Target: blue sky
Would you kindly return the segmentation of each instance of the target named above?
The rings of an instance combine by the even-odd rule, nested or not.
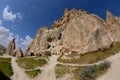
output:
[[[111,11],[115,16],[120,16],[120,0],[0,0],[0,37],[0,44],[7,46],[9,39],[10,41],[13,37],[17,38],[17,42],[18,46],[22,46],[24,48],[31,42],[35,35],[38,29],[42,26],[46,26],[50,27],[52,25],[53,21],[57,20],[63,15],[65,7],[66,8],[70,9],[69,10],[73,8],[78,9],[83,9],[89,12],[89,13],[93,13],[96,14],[101,17],[105,19],[107,9]],[[6,39],[6,41],[2,40],[5,39]],[[4,36],[8,35],[7,36],[7,37]]]

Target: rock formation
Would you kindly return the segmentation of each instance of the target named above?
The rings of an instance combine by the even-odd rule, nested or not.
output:
[[[114,17],[110,11],[107,11],[106,15],[107,14],[106,22],[107,24],[107,28],[110,38],[111,36],[112,41],[120,41],[120,33],[119,35],[120,31],[120,25],[119,20],[118,20]]]
[[[35,55],[44,54],[45,51],[51,51],[51,53],[56,54],[70,54],[74,53],[78,54],[82,54],[98,50],[103,50],[109,48],[113,42],[120,41],[120,36],[119,32],[120,28],[120,23],[117,18],[115,18],[108,10],[107,13],[107,17],[106,21],[105,21],[96,15],[92,14],[90,14],[87,12],[83,10],[78,10],[73,9],[70,11],[69,12],[66,8],[65,13],[61,19],[57,21],[55,21],[50,29],[49,29],[45,27],[39,29],[38,32],[33,41],[27,49],[26,51],[26,55]]]
[[[18,57],[23,57],[23,53],[21,49],[22,48],[18,48],[16,52],[15,50],[15,56]]]
[[[14,55],[14,52],[16,48],[15,41],[15,39],[13,39],[8,46],[6,50],[6,54],[13,55]]]

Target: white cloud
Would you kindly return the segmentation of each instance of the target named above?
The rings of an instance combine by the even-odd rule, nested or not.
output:
[[[17,18],[22,19],[23,16],[22,16],[20,12],[16,13],[14,13],[10,10],[9,6],[6,6],[3,11],[3,18],[8,21],[13,21]]]
[[[4,46],[5,47],[7,47],[11,39],[12,41],[13,38],[13,33],[11,33],[9,29],[6,28],[1,25],[0,28],[0,44]]]
[[[24,39],[17,35],[11,32],[10,30],[6,28],[2,25],[2,21],[0,19],[0,44],[4,46],[5,47],[7,47],[12,39],[15,38],[16,40],[16,47],[18,47],[16,48],[21,47],[24,52],[26,48],[33,40],[28,34],[25,38],[26,39]]]
[[[25,39],[20,38],[22,39],[20,39],[21,43],[21,45],[24,52],[29,45],[30,45],[33,40],[28,34],[25,38]]]
[[[25,38],[26,39],[21,39],[22,43],[20,44],[23,45],[27,47],[33,40],[28,34]]]

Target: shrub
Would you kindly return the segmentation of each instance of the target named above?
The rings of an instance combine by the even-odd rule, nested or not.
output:
[[[100,63],[100,64],[87,67],[82,71],[81,70],[80,76],[80,80],[95,80],[96,78],[97,77],[105,72],[110,66],[110,62],[106,61],[102,63]]]
[[[47,56],[51,56],[51,52],[49,51],[45,51],[45,55]]]
[[[97,68],[97,65],[92,65],[94,66],[90,66],[83,70],[80,75],[80,80],[94,80],[96,76],[95,72]]]
[[[108,61],[104,61],[104,62],[99,64],[98,69],[101,70],[105,70],[110,67],[110,62]]]

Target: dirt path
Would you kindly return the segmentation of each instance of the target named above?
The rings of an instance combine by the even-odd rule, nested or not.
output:
[[[56,55],[52,55],[49,60],[50,60],[46,66],[42,68],[40,69],[42,69],[42,73],[37,77],[33,80],[56,80],[55,73],[55,67],[57,63],[57,60],[58,56]]]
[[[115,57],[111,57],[111,59],[108,59],[112,62],[111,67],[108,71],[109,72],[107,72],[103,75],[98,78],[97,80],[120,80],[120,53],[117,54],[113,56]]]
[[[11,78],[13,80],[30,80],[28,76],[27,78],[27,76],[24,72],[24,70],[19,67],[16,62],[16,58],[12,57],[11,60],[12,58],[11,62],[14,74],[13,75]]]
[[[78,64],[64,63],[58,62],[57,59],[59,56],[57,55],[52,55],[49,60],[48,64],[41,68],[40,68],[42,71],[42,73],[35,78],[33,79],[31,79],[25,74],[23,69],[18,66],[16,62],[16,58],[8,56],[0,56],[1,57],[7,58],[11,58],[12,59],[11,61],[13,69],[14,74],[13,75],[11,78],[13,80],[56,80],[55,75],[55,68],[56,64],[59,64],[73,66],[90,66],[96,64],[98,64],[106,60],[110,61],[111,63],[112,61],[111,67],[108,72],[96,80],[120,80],[120,75],[119,77],[120,71],[120,52],[102,61],[92,64]]]

